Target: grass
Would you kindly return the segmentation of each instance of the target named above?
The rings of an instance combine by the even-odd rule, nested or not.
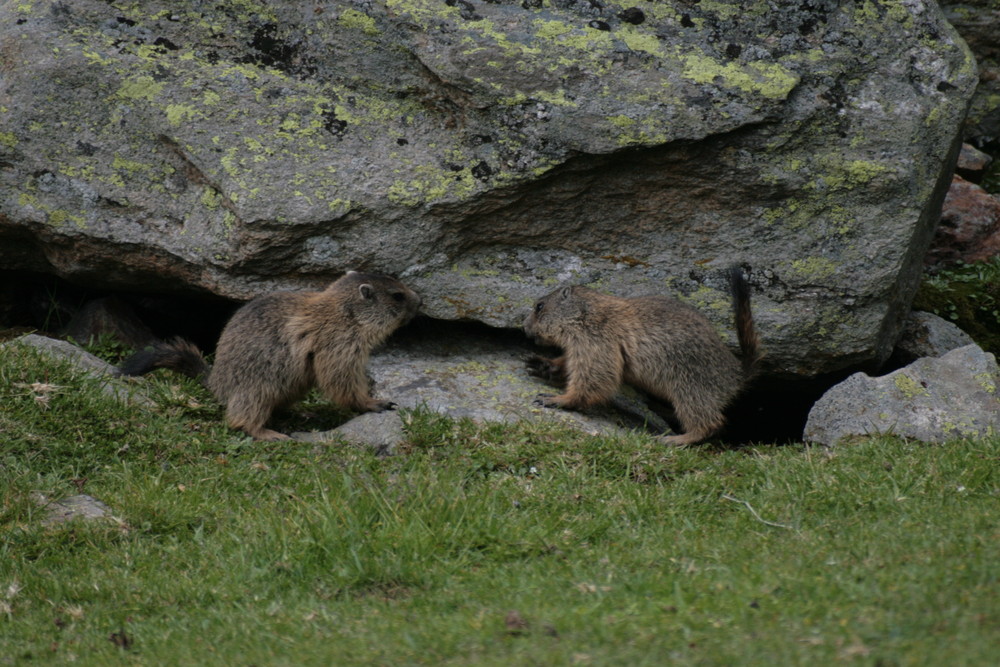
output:
[[[124,408],[73,369],[19,348],[4,348],[0,358],[0,664],[157,665],[547,665],[778,664],[991,665],[1000,632],[997,557],[1000,540],[1000,439],[932,447],[890,438],[869,438],[830,451],[805,446],[666,449],[647,436],[597,439],[554,427],[475,425],[420,411],[404,413],[409,438],[401,455],[384,459],[341,444],[255,443],[222,427],[219,410],[199,386],[165,373],[150,382],[157,408]],[[33,492],[59,497],[79,493],[79,487],[113,507],[117,520],[43,527]]]
[[[924,276],[914,302],[914,309],[928,311],[950,320],[974,339],[982,348],[995,354],[1000,354],[1000,255],[988,260],[972,263],[960,262],[940,269],[933,274]]]

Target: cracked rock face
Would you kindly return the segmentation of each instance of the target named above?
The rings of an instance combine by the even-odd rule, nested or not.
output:
[[[394,0],[327,3],[202,1],[123,3],[82,1],[8,3],[0,8],[0,179],[0,267],[52,273],[96,287],[209,291],[239,300],[277,289],[317,287],[350,268],[396,273],[423,295],[429,316],[518,327],[532,301],[562,282],[578,282],[623,295],[658,292],[677,294],[702,309],[734,343],[722,269],[735,262],[751,267],[755,306],[771,372],[810,375],[887,357],[914,289],[957,148],[955,139],[976,80],[974,61],[933,3],[766,2],[509,2]]]

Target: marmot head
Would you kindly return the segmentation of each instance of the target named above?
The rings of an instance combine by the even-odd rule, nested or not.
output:
[[[370,324],[390,331],[410,321],[417,313],[422,303],[422,299],[417,293],[395,278],[382,274],[350,271],[328,287],[327,291],[336,292],[345,298],[345,306],[349,313],[361,323]]]
[[[589,308],[589,296],[596,293],[588,288],[580,286],[565,286],[554,291],[538,300],[534,305],[524,324],[525,333],[541,344],[550,345],[565,346],[567,340],[582,331],[586,326]]]

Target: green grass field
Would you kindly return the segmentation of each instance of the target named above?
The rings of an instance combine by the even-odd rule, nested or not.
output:
[[[802,446],[666,449],[651,437],[595,438],[553,427],[476,425],[420,412],[404,413],[409,439],[399,456],[380,458],[343,444],[256,443],[222,427],[220,411],[202,389],[166,372],[150,382],[155,408],[125,408],[76,371],[13,346],[0,354],[0,664],[144,665],[752,665],[756,664],[995,665],[1000,641],[1000,439],[933,446],[878,437],[829,450]],[[82,491],[111,505],[117,519],[45,527],[33,493],[64,497]]]

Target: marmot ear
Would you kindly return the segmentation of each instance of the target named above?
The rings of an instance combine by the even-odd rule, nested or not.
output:
[[[371,284],[366,283],[359,285],[359,292],[364,300],[371,300],[375,298],[375,290]]]
[[[566,300],[572,296],[572,286],[566,286],[561,289],[560,294],[560,300]]]

